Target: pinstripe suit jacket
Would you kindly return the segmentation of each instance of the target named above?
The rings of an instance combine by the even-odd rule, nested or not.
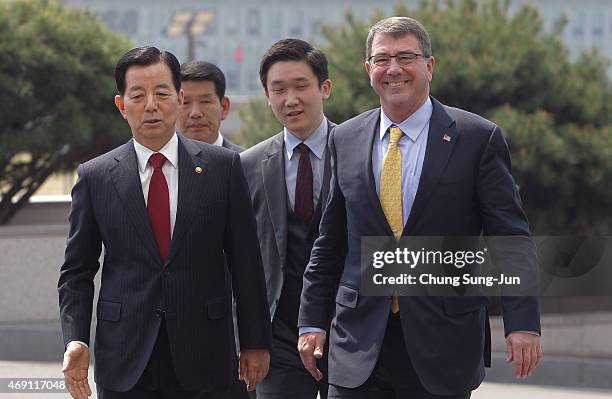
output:
[[[145,368],[155,342],[161,322],[165,318],[174,365],[181,386],[191,390],[229,386],[235,353],[226,267],[230,269],[238,319],[242,349],[270,348],[269,314],[255,221],[238,153],[222,148],[179,137],[178,154],[179,173],[177,215],[168,259],[163,263],[158,252],[146,210],[132,141],[79,166],[77,183],[73,189],[69,237],[58,284],[61,321],[65,345],[72,340],[89,341],[94,290],[93,279],[98,270],[102,243],[105,248],[97,313],[97,325],[94,349],[96,382],[106,389],[125,391],[134,386]],[[196,166],[202,167],[203,173],[195,173]]]

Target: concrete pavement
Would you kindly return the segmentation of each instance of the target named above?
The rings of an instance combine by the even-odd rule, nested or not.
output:
[[[472,394],[472,399],[600,399],[612,399],[612,391],[550,387],[527,385],[522,385],[522,382],[504,384],[498,383],[485,383]],[[47,363],[39,362],[0,361],[0,378],[62,378],[61,364],[57,362],[51,362]],[[0,398],[13,399],[24,398],[22,399],[65,398],[69,397],[67,393],[50,394],[24,393],[0,393]],[[90,387],[95,391],[92,377],[92,373],[90,368]],[[95,392],[92,398],[96,398]]]

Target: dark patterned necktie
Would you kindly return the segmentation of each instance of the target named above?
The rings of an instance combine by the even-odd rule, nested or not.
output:
[[[156,242],[162,261],[165,262],[168,255],[171,241],[170,234],[170,220],[169,189],[162,168],[166,160],[165,156],[160,153],[153,153],[148,161],[154,168],[149,187],[148,194],[147,209]]]
[[[313,174],[310,159],[310,149],[306,144],[302,143],[296,147],[300,153],[295,190],[295,214],[304,224],[310,224],[314,213],[313,194]]]

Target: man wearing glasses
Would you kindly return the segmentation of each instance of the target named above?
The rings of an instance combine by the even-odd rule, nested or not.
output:
[[[466,236],[518,236],[529,250],[517,255],[498,247],[494,256],[507,266],[535,269],[536,262],[526,217],[521,208],[519,194],[510,172],[509,152],[500,128],[488,120],[459,109],[445,106],[429,95],[435,63],[428,34],[421,23],[406,17],[392,17],[380,21],[371,27],[367,38],[365,67],[372,86],[380,98],[381,107],[364,113],[336,127],[330,135],[329,144],[333,167],[330,194],[310,260],[305,272],[298,325],[300,335],[298,346],[303,363],[315,378],[322,378],[314,359],[322,357],[324,340],[329,339],[329,398],[456,398],[468,398],[484,379],[484,366],[490,364],[490,341],[485,297],[430,297],[366,296],[361,294],[361,238],[365,236]],[[516,377],[530,376],[541,358],[540,340],[539,299],[532,296],[512,297],[501,297],[508,351],[507,361],[512,362]],[[323,331],[333,317],[328,338]]]

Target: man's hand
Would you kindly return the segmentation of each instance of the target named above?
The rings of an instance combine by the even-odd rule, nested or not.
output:
[[[270,355],[268,350],[250,349],[246,349],[239,352],[239,379],[243,381],[247,384],[247,391],[253,391],[256,387],[267,375],[269,369]]]
[[[514,363],[514,374],[516,378],[524,378],[531,375],[542,359],[542,354],[540,336],[522,332],[512,332],[506,337],[507,349],[507,355],[506,362],[510,362]]]
[[[298,345],[298,350],[302,361],[305,367],[316,380],[319,381],[323,378],[323,373],[316,367],[316,359],[319,359],[323,356],[325,339],[325,333],[313,332],[305,333],[299,336]]]
[[[70,342],[65,352],[63,362],[63,371],[67,386],[69,392],[74,399],[87,399],[92,393],[88,383],[88,370],[90,358],[90,353],[88,348],[76,342]]]

